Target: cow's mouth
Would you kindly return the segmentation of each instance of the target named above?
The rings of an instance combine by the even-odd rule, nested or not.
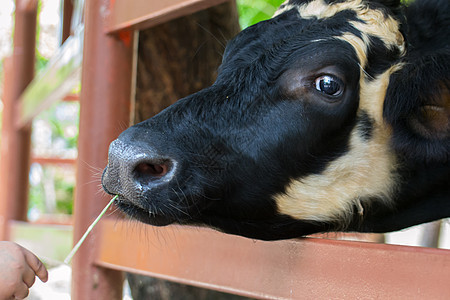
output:
[[[209,211],[208,209],[203,210],[204,214],[189,214],[185,212],[177,214],[177,212],[185,211],[180,208],[170,211],[165,211],[161,208],[147,209],[141,207],[135,204],[123,196],[119,195],[114,204],[123,212],[131,218],[146,224],[156,226],[166,226],[174,223],[181,224],[185,224],[198,225],[207,224],[218,229],[221,228],[225,228],[229,226],[235,227],[239,224],[250,224],[250,226],[256,226],[267,223],[267,220],[260,220],[248,218],[234,218],[225,216],[213,211]]]
[[[122,196],[118,195],[120,196],[115,200],[115,205],[122,211],[129,216],[139,221],[150,225],[159,226],[165,226],[173,223],[177,221],[179,222],[179,218],[171,217],[167,215],[146,210],[132,203]]]
[[[115,201],[116,206],[127,215],[136,220],[149,225],[158,226],[166,226],[174,223],[179,224],[201,226],[208,226],[225,233],[264,240],[276,240],[297,237],[299,229],[307,234],[323,231],[326,224],[321,224],[314,222],[299,222],[286,216],[275,216],[269,219],[233,218],[221,215],[211,211],[205,210],[203,214],[195,215],[177,215],[172,211],[170,212],[157,209],[153,212],[138,206],[134,204],[121,195]]]

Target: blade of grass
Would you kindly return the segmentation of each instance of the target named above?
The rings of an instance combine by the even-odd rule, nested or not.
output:
[[[117,199],[118,195],[115,195],[102,211],[99,215],[88,228],[84,234],[65,259],[64,260],[64,264],[69,264],[73,257],[76,253],[88,235],[92,230],[96,224],[97,224],[101,217],[105,214],[108,209],[116,199]]]

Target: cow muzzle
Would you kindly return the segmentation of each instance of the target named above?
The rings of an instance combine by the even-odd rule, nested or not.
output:
[[[109,149],[109,155],[107,167],[105,169],[102,178],[102,183],[106,192],[113,195],[118,195],[143,208],[139,200],[143,198],[145,194],[158,189],[169,183],[176,172],[177,166],[177,162],[171,158],[160,154],[154,149],[148,146],[140,148],[139,146],[127,144],[119,139],[112,142]]]

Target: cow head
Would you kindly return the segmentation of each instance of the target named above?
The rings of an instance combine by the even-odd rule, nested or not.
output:
[[[449,127],[448,65],[428,79],[438,92],[432,94],[435,103],[426,102],[430,97],[419,97],[422,91],[410,92],[410,88],[417,85],[417,77],[408,80],[404,77],[411,74],[408,47],[403,17],[397,1],[332,0],[291,0],[283,4],[272,19],[257,24],[243,31],[228,44],[216,82],[212,86],[181,100],[154,117],[128,129],[110,146],[108,164],[103,175],[103,186],[108,193],[119,196],[116,204],[129,215],[147,224],[164,225],[172,223],[206,225],[225,232],[260,239],[279,239],[332,230],[390,230],[405,226],[380,225],[408,201],[407,185],[411,183],[411,165],[418,163],[441,163],[445,167],[438,172],[448,175]],[[443,55],[448,58],[448,50]]]

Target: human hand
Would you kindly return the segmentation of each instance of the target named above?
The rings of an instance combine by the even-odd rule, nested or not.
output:
[[[17,244],[12,242],[4,241],[0,241],[0,300],[19,299],[23,299],[28,296],[29,288],[34,284],[36,275],[38,276],[42,282],[46,282],[48,278],[48,272],[43,264],[33,253]]]

